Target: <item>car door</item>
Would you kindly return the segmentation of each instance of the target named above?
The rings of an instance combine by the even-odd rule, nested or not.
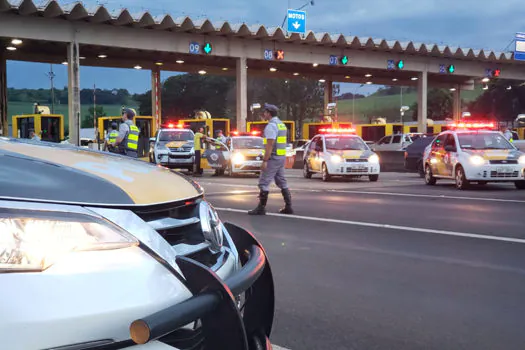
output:
[[[401,150],[402,149],[402,145],[403,135],[399,134],[395,134],[397,135],[393,135],[391,141],[386,150],[393,151]]]
[[[320,172],[321,170],[322,163],[323,159],[322,157],[324,149],[323,141],[323,137],[318,137],[315,141],[314,143],[312,140],[312,144],[314,148],[314,157],[312,157],[312,165],[313,163],[312,169],[315,171]]]
[[[449,177],[453,176],[453,172],[454,164],[457,158],[457,146],[455,138],[453,134],[448,134],[444,144],[444,148],[442,153],[443,155],[443,160],[445,176],[449,176]]]
[[[447,138],[448,134],[444,134],[437,137],[432,144],[429,159],[431,168],[434,175],[441,176],[446,176],[446,172],[444,162],[444,144]]]
[[[389,145],[390,147],[391,138],[392,140],[392,135],[390,135],[382,138],[374,145],[373,146],[373,150],[376,151],[381,151],[388,150]]]
[[[308,146],[305,150],[305,153],[304,158],[307,163],[310,170],[315,171],[316,144],[319,137],[314,137],[311,141]]]

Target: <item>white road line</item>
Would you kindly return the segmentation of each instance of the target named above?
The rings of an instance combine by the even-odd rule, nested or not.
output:
[[[510,237],[503,237],[480,234],[459,232],[411,227],[395,225],[373,223],[324,218],[314,217],[310,217],[295,215],[289,215],[273,213],[268,213],[265,215],[284,218],[299,219],[303,220],[333,223],[369,227],[397,230],[417,232],[460,237],[467,238],[490,240],[525,244],[525,239],[514,238]],[[247,213],[247,210],[228,208],[215,208],[215,210],[239,213]]]

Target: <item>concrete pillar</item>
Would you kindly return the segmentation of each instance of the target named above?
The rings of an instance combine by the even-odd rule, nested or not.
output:
[[[156,67],[151,73],[152,95],[152,115],[156,118],[157,127],[159,130],[161,123],[161,91],[162,93],[161,83],[160,68]]]
[[[461,92],[460,87],[458,84],[456,87],[455,85],[455,89],[453,92],[453,119],[458,121],[461,117],[462,110],[461,105],[461,96],[460,98]]]
[[[7,75],[6,58],[4,53],[0,51],[0,135],[5,136],[9,136],[8,133],[9,127],[8,127],[7,104],[8,99],[7,98]]]
[[[236,62],[236,118],[237,130],[241,132],[246,132],[246,122],[248,106],[247,103],[247,61],[246,57],[240,57]]]
[[[325,81],[324,86],[324,115],[328,115],[329,114],[328,112],[327,105],[332,102],[333,102],[333,82],[331,81]]]
[[[79,60],[79,46],[77,42],[68,43],[68,96],[69,118],[69,143],[76,145],[80,145],[79,135],[80,131],[81,109],[80,101]]]
[[[425,133],[427,132],[427,108],[428,76],[426,70],[419,73],[418,80],[418,109],[417,113],[418,119],[418,132]]]

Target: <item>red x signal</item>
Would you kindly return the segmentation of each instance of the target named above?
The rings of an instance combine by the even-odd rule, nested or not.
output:
[[[493,72],[493,76],[495,77],[499,77],[501,72],[501,70],[499,69],[495,69]]]
[[[279,60],[284,60],[284,51],[282,50],[277,50],[276,53],[276,59]]]

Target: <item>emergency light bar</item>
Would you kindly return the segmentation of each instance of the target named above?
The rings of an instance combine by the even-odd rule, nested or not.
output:
[[[466,129],[493,129],[495,128],[495,124],[491,122],[460,122],[458,123],[452,123],[449,125],[451,128]]]
[[[356,129],[352,128],[322,128],[318,130],[322,133],[352,133],[352,134],[356,132]]]
[[[239,131],[235,130],[231,132],[232,135],[237,136],[258,136],[262,133],[259,131],[255,130],[248,133],[249,132],[244,132],[240,133]]]
[[[183,124],[167,123],[169,124],[164,124],[164,128],[165,127],[172,129],[175,128],[182,129],[186,126]]]

